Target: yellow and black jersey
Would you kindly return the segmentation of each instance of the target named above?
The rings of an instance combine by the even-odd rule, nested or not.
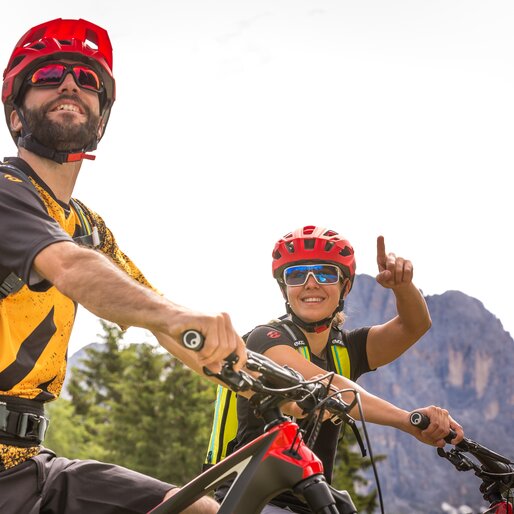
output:
[[[106,254],[123,270],[144,285],[150,286],[140,271],[125,254],[120,251],[112,234],[100,216],[75,199],[68,206],[58,201],[47,186],[35,173],[26,162],[18,158],[9,158],[0,168],[0,283],[7,277],[19,282],[18,286],[0,300],[0,395],[29,399],[45,402],[56,398],[60,393],[65,374],[68,344],[76,312],[77,305],[48,282],[33,274],[32,264],[37,253],[49,245],[61,241],[85,240],[93,232],[98,234],[96,249]]]

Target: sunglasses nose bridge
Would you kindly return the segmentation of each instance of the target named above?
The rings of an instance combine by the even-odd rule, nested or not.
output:
[[[69,78],[71,75],[71,79],[73,86],[74,89],[78,89],[80,87],[77,76],[73,68],[69,67],[64,70],[63,75],[60,82],[58,87],[60,88],[64,87],[68,82],[69,84]]]
[[[315,285],[320,284],[320,283],[314,271],[310,270],[311,271],[308,271],[307,275],[306,275],[304,283],[301,285],[308,285],[309,279],[311,276],[314,280]]]

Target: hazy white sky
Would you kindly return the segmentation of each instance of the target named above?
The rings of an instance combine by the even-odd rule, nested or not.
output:
[[[4,67],[16,42],[29,27],[56,17],[89,19],[109,30],[114,50],[114,66],[118,95],[105,136],[96,153],[97,161],[84,164],[75,195],[104,216],[122,246],[155,285],[174,301],[202,310],[229,312],[241,333],[283,312],[283,301],[270,273],[270,255],[275,239],[303,224],[323,224],[344,234],[355,247],[359,273],[375,274],[376,235],[384,234],[387,248],[414,261],[416,284],[428,295],[456,289],[480,300],[514,334],[514,314],[511,304],[514,276],[511,270],[513,205],[510,183],[514,160],[514,2],[507,0],[254,0],[40,1],[4,4],[0,61]],[[94,340],[99,327],[94,317],[80,310],[70,352]],[[13,155],[14,147],[6,128],[0,134],[3,155]]]

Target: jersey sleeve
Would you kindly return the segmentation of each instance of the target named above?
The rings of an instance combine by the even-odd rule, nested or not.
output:
[[[280,345],[286,345],[294,348],[293,343],[289,335],[278,328],[263,325],[255,328],[248,337],[247,342],[247,348],[258,353],[264,354],[269,348]]]
[[[365,327],[349,331],[343,331],[346,347],[347,347],[351,364],[351,380],[355,381],[363,374],[370,371],[367,355],[367,338],[370,327]]]
[[[122,252],[118,245],[112,232],[107,226],[105,222],[101,216],[87,207],[81,202],[75,199],[75,201],[80,205],[92,226],[96,226],[98,230],[100,238],[100,243],[99,250],[110,257],[115,262],[118,267],[140,283],[152,289],[156,290],[149,282],[140,270],[126,254]]]
[[[43,203],[32,184],[7,172],[0,172],[0,277],[4,277],[13,272],[28,284],[30,284],[30,274],[34,258],[42,249],[53,243],[61,241],[72,241],[72,239],[48,213]]]

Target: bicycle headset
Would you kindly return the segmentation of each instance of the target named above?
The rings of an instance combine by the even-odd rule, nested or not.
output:
[[[83,19],[75,20],[58,18],[39,25],[28,30],[15,46],[3,76],[2,101],[4,105],[6,121],[10,129],[11,112],[16,111],[22,124],[21,134],[11,130],[11,134],[16,144],[40,156],[61,163],[77,161],[85,158],[94,160],[94,156],[86,154],[96,149],[101,136],[96,136],[85,147],[68,151],[58,151],[43,145],[33,137],[21,109],[22,100],[28,87],[26,77],[47,61],[69,60],[84,63],[96,71],[102,82],[102,91],[99,95],[100,105],[100,124],[103,128],[102,135],[105,130],[112,106],[115,100],[115,82],[112,72],[113,57],[111,43],[106,30]]]

